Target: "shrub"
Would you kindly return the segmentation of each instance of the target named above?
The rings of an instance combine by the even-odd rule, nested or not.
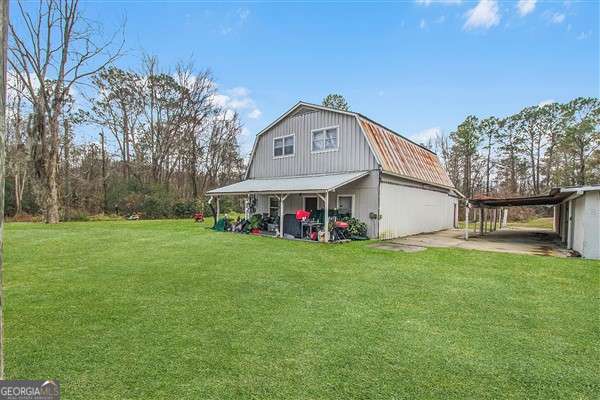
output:
[[[139,193],[131,193],[131,194],[124,196],[117,204],[120,213],[124,215],[130,215],[136,212],[141,211],[144,200],[144,195]]]
[[[171,216],[172,208],[170,198],[154,194],[144,196],[144,199],[141,205],[141,210],[145,218],[163,218]]]
[[[13,222],[32,222],[34,221],[33,216],[32,216],[29,214],[16,214],[13,218]]]
[[[81,222],[85,221],[89,221],[89,216],[85,211],[79,210],[70,210],[68,215],[65,215],[63,219],[67,221],[81,221]]]
[[[342,218],[343,221],[348,223],[349,225],[348,230],[349,232],[352,236],[365,237],[367,236],[367,224],[355,218],[349,217],[345,217],[347,218]]]
[[[115,214],[96,214],[94,215],[90,215],[89,218],[90,221],[111,221],[120,220],[123,218],[122,217]]]
[[[193,215],[198,209],[194,201],[189,201],[185,202],[176,202],[173,206],[173,215],[177,218],[188,218],[193,216]]]

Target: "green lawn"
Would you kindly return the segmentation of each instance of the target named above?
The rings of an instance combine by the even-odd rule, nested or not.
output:
[[[553,218],[551,217],[549,218],[537,218],[531,219],[527,221],[521,222],[513,222],[509,223],[509,226],[514,227],[519,227],[535,229],[536,228],[553,229]]]
[[[189,221],[117,221],[61,224],[57,226],[10,223],[5,228],[6,374],[8,379],[60,379],[64,399],[184,399],[300,399],[507,398],[598,398],[600,387],[600,262],[443,249],[404,254],[371,248],[364,241],[335,246],[213,232]]]

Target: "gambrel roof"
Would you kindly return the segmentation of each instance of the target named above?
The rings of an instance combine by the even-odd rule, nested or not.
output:
[[[266,132],[285,118],[296,113],[303,113],[311,110],[322,110],[354,116],[362,131],[382,171],[402,178],[455,190],[450,178],[435,153],[423,146],[412,141],[359,113],[340,110],[304,102],[299,102],[293,107],[259,133],[257,135],[251,155],[250,162],[251,164],[258,142],[261,135]]]
[[[436,154],[425,148],[364,117],[360,116],[358,118],[362,129],[366,136],[374,151],[383,171],[388,172],[407,178],[446,187],[453,188],[453,185],[447,173],[441,164]]]

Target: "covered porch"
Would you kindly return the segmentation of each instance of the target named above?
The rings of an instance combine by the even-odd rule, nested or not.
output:
[[[244,200],[245,219],[249,220],[255,215],[261,215],[265,223],[261,233],[284,238],[302,238],[313,232],[317,232],[320,241],[331,241],[331,235],[327,223],[332,217],[349,216],[357,218],[364,217],[362,203],[366,198],[365,188],[368,184],[370,171],[362,171],[349,173],[261,179],[250,179],[227,186],[212,190],[207,193],[212,199],[218,219],[222,214],[220,199],[224,196],[243,196]],[[295,217],[298,210],[308,211],[311,215],[302,222]]]

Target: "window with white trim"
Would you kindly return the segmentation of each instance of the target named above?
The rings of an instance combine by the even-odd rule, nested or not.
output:
[[[273,144],[273,157],[279,157],[290,156],[294,154],[295,140],[294,135],[289,135],[284,137],[275,138]]]
[[[311,146],[312,152],[319,152],[324,151],[337,150],[338,146],[338,127],[331,127],[312,131],[312,142]]]
[[[340,195],[337,197],[338,207],[338,212],[340,215],[352,217],[353,215],[354,196],[350,195]]]
[[[271,196],[269,198],[269,216],[272,217],[278,217],[279,215],[280,205],[279,198]]]

